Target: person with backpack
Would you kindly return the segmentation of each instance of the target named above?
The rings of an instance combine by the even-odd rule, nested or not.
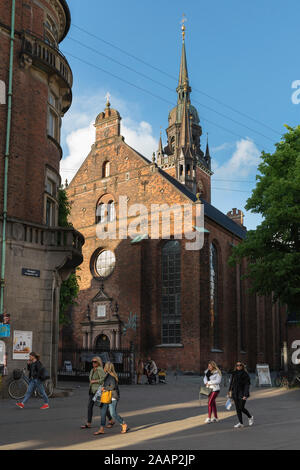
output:
[[[233,427],[238,428],[243,428],[243,419],[242,414],[244,413],[248,418],[250,427],[254,424],[254,418],[245,407],[246,401],[250,396],[249,392],[250,386],[250,377],[246,370],[245,365],[241,361],[237,361],[234,371],[233,371],[229,388],[228,397],[233,399],[234,401],[239,422]]]
[[[25,404],[31,396],[36,388],[44,400],[44,405],[39,409],[44,410],[49,408],[49,401],[43,385],[43,380],[47,379],[46,375],[46,371],[44,367],[40,361],[40,356],[34,352],[29,353],[29,360],[27,364],[27,368],[29,372],[29,383],[27,391],[22,401],[15,404],[20,408],[23,409]]]

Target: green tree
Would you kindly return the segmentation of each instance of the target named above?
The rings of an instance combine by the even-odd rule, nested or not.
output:
[[[261,156],[261,162],[258,168],[260,173],[256,178],[257,184],[246,204],[246,209],[262,215],[264,221],[254,230],[248,230],[246,239],[233,249],[233,253],[229,261],[232,266],[238,263],[245,257],[248,261],[248,267],[245,276],[251,279],[252,291],[260,295],[274,294],[273,299],[289,306],[290,311],[300,311],[300,174],[300,125],[294,128],[286,126],[288,132],[283,136],[283,140],[275,145],[276,149],[273,154],[263,152]]]
[[[60,296],[59,319],[61,325],[66,325],[70,323],[70,320],[67,314],[68,310],[71,305],[77,304],[76,300],[78,296],[79,290],[79,285],[78,281],[80,278],[77,273],[80,268],[77,268],[74,273],[71,274],[67,280],[62,282],[60,292]],[[71,210],[71,206],[68,200],[67,194],[65,189],[61,187],[59,190],[58,198],[59,202],[59,214],[58,216],[59,226],[64,227],[71,227],[73,226],[68,220]]]

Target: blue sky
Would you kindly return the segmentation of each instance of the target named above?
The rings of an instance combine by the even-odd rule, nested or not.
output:
[[[68,59],[74,73],[73,105],[63,120],[62,141],[64,156],[62,163],[62,177],[70,179],[87,154],[94,139],[92,123],[105,104],[105,93],[110,92],[112,107],[117,108],[123,117],[121,131],[127,142],[149,158],[156,149],[161,126],[164,143],[169,111],[176,103],[176,92],[181,50],[180,22],[184,13],[186,17],[186,47],[190,82],[192,89],[191,102],[198,110],[203,131],[202,148],[206,146],[206,133],[208,133],[215,174],[212,179],[212,203],[225,213],[235,206],[246,213],[245,224],[248,228],[254,228],[260,220],[259,216],[246,212],[243,207],[254,186],[261,149],[272,152],[284,131],[284,124],[299,125],[300,105],[292,104],[292,82],[300,80],[299,57],[299,28],[300,6],[299,0],[245,0],[185,1],[171,0],[144,2],[134,0],[106,2],[99,0],[68,0],[72,18],[71,30],[60,47]]]

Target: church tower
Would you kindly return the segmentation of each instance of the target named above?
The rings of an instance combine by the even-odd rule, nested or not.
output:
[[[157,165],[163,169],[179,181],[195,194],[200,193],[203,198],[210,202],[210,178],[212,174],[211,169],[211,161],[207,144],[206,154],[201,150],[200,143],[200,138],[202,134],[202,129],[197,110],[191,103],[190,95],[192,90],[189,83],[185,44],[185,26],[183,19],[182,32],[182,49],[178,84],[177,89],[177,106],[170,111],[168,119],[169,123],[167,130],[167,146],[163,149],[161,137],[159,143],[159,148],[157,152]]]

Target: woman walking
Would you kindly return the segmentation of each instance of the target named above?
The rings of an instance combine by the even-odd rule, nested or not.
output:
[[[121,432],[122,434],[126,433],[129,429],[123,418],[119,416],[116,410],[118,402],[120,398],[120,393],[118,385],[118,377],[115,371],[113,363],[107,362],[104,368],[104,372],[106,373],[106,377],[103,384],[102,392],[108,391],[112,391],[112,400],[110,404],[103,403],[101,411],[101,425],[98,431],[93,434],[95,435],[104,434],[104,430],[107,408],[109,410],[113,419],[119,422],[121,426]]]
[[[24,408],[25,403],[26,403],[36,389],[38,390],[44,401],[44,405],[40,409],[44,410],[49,408],[49,401],[42,382],[42,379],[44,367],[40,361],[40,356],[34,352],[29,353],[29,360],[27,364],[27,368],[29,372],[29,383],[27,391],[24,397],[22,402],[16,403],[19,408]]]
[[[211,389],[211,392],[208,398],[208,416],[204,423],[218,422],[218,419],[216,403],[216,399],[220,391],[220,386],[222,375],[220,370],[214,361],[210,361],[208,364],[208,368],[205,372],[204,379],[204,383],[206,387]],[[212,419],[211,417],[213,413],[214,417]]]
[[[93,398],[99,387],[99,386],[103,384],[106,375],[103,369],[103,365],[102,361],[100,357],[97,356],[92,359],[92,368],[90,372],[89,379],[90,386],[89,387],[89,392],[88,409],[87,420],[86,424],[82,425],[81,429],[91,428],[92,419],[93,415],[93,410],[95,402],[94,402]],[[111,427],[114,423],[110,414],[108,414],[108,418]]]
[[[250,378],[246,371],[245,366],[241,361],[238,361],[232,374],[231,380],[229,388],[228,397],[232,398],[234,401],[239,422],[233,427],[238,428],[243,428],[243,419],[242,414],[244,413],[248,418],[249,426],[252,426],[254,422],[254,418],[245,407],[247,398],[249,398]]]

